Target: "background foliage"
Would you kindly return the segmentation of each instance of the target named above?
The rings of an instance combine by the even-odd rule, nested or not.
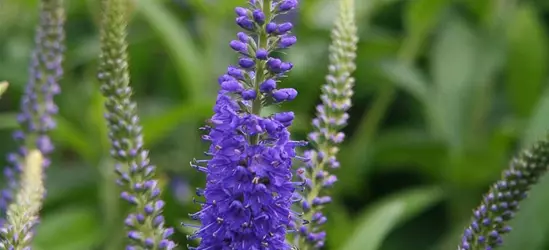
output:
[[[360,35],[356,91],[350,124],[346,129],[348,138],[341,151],[342,168],[338,172],[339,181],[332,193],[336,203],[329,206],[328,249],[370,250],[429,249],[454,249],[474,207],[517,149],[544,135],[549,126],[549,91],[547,87],[549,59],[549,2],[542,0],[357,0],[357,12]],[[200,157],[206,145],[200,142],[198,127],[210,116],[217,84],[216,79],[236,57],[227,45],[235,33],[233,8],[245,0],[136,0],[130,32],[130,61],[135,97],[139,104],[147,146],[151,148],[153,162],[160,167],[167,202],[166,215],[169,223],[179,229],[176,240],[185,246],[185,229],[178,226],[197,206],[192,203],[194,187],[203,186],[204,176],[193,171],[187,164],[194,157]],[[66,75],[62,82],[63,93],[57,100],[61,110],[54,138],[57,148],[53,166],[47,174],[48,195],[36,240],[36,249],[55,250],[120,249],[122,214],[126,208],[119,200],[109,157],[102,102],[95,76],[99,51],[98,24],[99,1],[94,0],[66,1],[68,7]],[[327,67],[329,33],[336,9],[335,0],[302,0],[300,13],[289,17],[296,20],[298,43],[287,56],[296,66],[285,84],[297,88],[301,94],[297,100],[281,108],[296,111],[297,120],[292,129],[296,138],[305,138]],[[34,29],[37,19],[37,0],[1,0],[0,5],[0,78],[11,82],[11,88],[0,101],[0,153],[14,150],[9,133],[16,127],[15,116],[26,79]],[[512,224],[515,230],[506,240],[508,249],[549,249],[549,217],[545,215],[549,204],[549,178],[543,178]]]

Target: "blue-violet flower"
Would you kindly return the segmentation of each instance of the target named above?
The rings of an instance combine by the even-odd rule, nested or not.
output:
[[[41,0],[40,5],[40,19],[35,35],[35,48],[32,54],[29,72],[29,77],[20,106],[21,111],[17,117],[21,130],[14,132],[13,138],[19,145],[17,152],[8,155],[7,159],[10,165],[4,168],[4,175],[6,179],[7,187],[0,192],[0,228],[2,225],[9,205],[13,199],[13,192],[18,189],[17,175],[21,173],[28,150],[39,149],[44,158],[42,166],[47,167],[51,164],[48,155],[55,149],[47,133],[56,126],[53,116],[59,111],[54,102],[54,96],[60,93],[59,81],[63,73],[62,64],[65,38],[64,29],[65,15],[63,6],[64,0]]]
[[[211,146],[206,154],[211,159],[205,160],[195,160],[191,165],[198,170],[205,173],[207,182],[205,189],[198,189],[197,194],[205,198],[200,211],[190,216],[194,219],[200,220],[202,225],[189,239],[201,238],[199,245],[190,249],[219,249],[284,250],[292,247],[284,240],[288,229],[295,229],[295,222],[300,217],[291,210],[291,205],[296,202],[294,192],[299,183],[292,182],[292,159],[297,158],[295,147],[305,145],[305,142],[291,141],[288,129],[293,119],[293,112],[281,113],[265,117],[260,113],[263,106],[295,99],[297,91],[289,88],[277,90],[277,82],[291,69],[293,65],[271,56],[272,52],[278,49],[290,47],[295,41],[295,37],[281,46],[284,37],[289,37],[290,30],[287,23],[281,31],[275,21],[275,17],[297,7],[297,0],[250,0],[248,8],[239,7],[235,9],[237,16],[236,23],[248,32],[237,34],[238,40],[230,41],[230,47],[241,55],[238,65],[229,67],[227,73],[219,78],[220,89],[209,125],[203,128],[209,133],[202,138],[210,142]]]

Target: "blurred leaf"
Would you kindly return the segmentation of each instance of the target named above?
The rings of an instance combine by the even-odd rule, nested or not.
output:
[[[538,103],[533,112],[524,131],[525,131],[523,137],[521,145],[524,147],[531,145],[537,141],[542,139],[546,137],[549,130],[549,116],[546,114],[549,114],[549,88],[546,88],[541,98],[539,98]]]
[[[408,65],[400,61],[392,60],[390,61],[385,61],[380,64],[381,70],[386,76],[388,79],[399,87],[408,92],[423,104],[427,104],[427,99],[430,91],[428,86],[427,81],[420,71],[414,67],[410,65]]]
[[[145,143],[149,145],[153,145],[171,134],[167,133],[170,132],[183,122],[196,120],[199,118],[207,117],[212,109],[212,103],[203,103],[191,104],[181,104],[167,110],[161,114],[143,118],[143,133],[145,136]]]
[[[158,33],[160,37],[164,42],[170,52],[169,53],[177,66],[177,71],[179,75],[181,84],[183,88],[182,91],[186,96],[188,91],[188,98],[192,100],[201,100],[206,93],[203,89],[205,82],[205,69],[207,66],[202,64],[202,58],[199,54],[199,48],[193,44],[193,39],[186,29],[171,12],[170,10],[166,9],[162,3],[158,1],[148,0],[138,0],[138,9],[143,16]]]
[[[514,21],[509,23],[508,43],[509,43],[507,66],[506,71],[506,82],[507,94],[517,115],[524,117],[528,116],[531,112],[539,97],[548,67],[547,56],[548,50],[547,45],[549,41],[546,36],[543,25],[533,6],[528,4],[524,4],[519,7],[514,17]]]
[[[307,12],[304,14],[307,25],[319,29],[331,29],[334,20],[337,15],[338,9],[338,1],[328,0],[318,0],[316,1],[303,1],[303,7]],[[372,14],[379,8],[403,0],[371,0],[367,1],[356,1],[356,18],[358,23],[363,24],[358,27],[364,27],[364,21],[368,22]]]
[[[90,209],[83,207],[65,207],[52,214],[48,214],[42,218],[41,222],[38,227],[34,241],[35,249],[40,250],[47,250],[51,249],[60,250],[91,249],[98,243],[101,235],[96,214]]]
[[[50,203],[54,203],[64,198],[69,197],[73,194],[82,192],[82,189],[92,186],[94,186],[98,176],[96,170],[83,164],[73,165],[64,164],[63,166],[55,165],[48,169],[47,174],[47,180],[45,183],[48,194],[45,201],[46,205]]]
[[[0,113],[0,130],[7,129],[15,129],[19,127],[18,123],[17,122],[17,113],[13,113],[3,112],[5,113]]]
[[[97,155],[110,148],[110,143],[108,135],[108,130],[107,123],[104,117],[105,109],[105,97],[101,93],[98,88],[93,90],[91,97],[91,102],[88,107],[87,114],[87,119],[88,131],[93,132],[90,134],[88,134],[88,138],[93,140],[93,141],[97,142],[94,147],[88,146],[91,150],[95,149]]]
[[[58,115],[56,118],[57,128],[51,131],[52,137],[56,140],[62,142],[66,144],[73,150],[86,159],[89,160],[93,159],[94,155],[94,148],[89,146],[89,142],[87,141],[88,135],[84,132],[79,129],[63,117]]]
[[[329,219],[326,227],[327,233],[327,242],[329,245],[329,249],[336,249],[344,243],[350,237],[348,229],[353,227],[353,221],[350,217],[345,207],[341,204],[333,203],[329,205],[329,209],[325,212],[325,216]]]
[[[416,216],[442,199],[442,193],[440,189],[436,187],[423,187],[407,190],[402,192],[385,198],[366,210],[358,220],[358,226],[348,242],[340,249],[345,250],[376,250],[380,248],[387,235],[399,225],[403,223],[407,220]]]
[[[472,75],[475,68],[477,42],[473,33],[469,27],[458,17],[452,16],[448,22],[442,27],[433,48],[430,61],[433,81],[436,86],[435,96],[432,97],[428,108],[430,117],[429,120],[434,131],[435,135],[442,137],[454,149],[462,148],[463,128],[466,123],[465,120],[464,108],[473,87],[472,80]]]
[[[434,27],[438,22],[439,16],[441,12],[446,5],[448,1],[446,0],[417,0],[413,1],[410,1],[405,13],[405,21],[406,29],[411,37],[422,40]]]
[[[375,159],[377,165],[388,166],[385,170],[393,169],[398,167],[407,168],[411,166],[415,167],[425,175],[432,175],[436,176],[440,170],[440,166],[444,164],[445,158],[447,154],[447,149],[441,141],[435,139],[423,130],[415,129],[398,128],[384,131],[376,138],[376,142],[372,146],[374,149],[374,155],[371,157]]]

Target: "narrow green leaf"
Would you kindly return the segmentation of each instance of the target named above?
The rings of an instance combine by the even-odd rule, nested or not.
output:
[[[43,217],[41,222],[38,227],[34,241],[34,248],[40,250],[46,250],[50,249],[61,250],[90,249],[94,249],[100,242],[100,238],[101,234],[98,223],[97,216],[92,210],[84,207],[70,207],[61,209],[54,214],[50,214]]]
[[[358,226],[348,242],[340,249],[345,250],[376,250],[380,248],[384,240],[393,229],[407,220],[414,217],[439,201],[442,197],[442,191],[436,187],[423,187],[407,190],[402,192],[385,198],[364,212],[359,221]]]
[[[183,122],[196,120],[199,118],[204,118],[211,112],[212,104],[208,103],[198,103],[196,104],[181,104],[167,110],[161,114],[143,118],[143,129],[145,137],[145,143],[148,145],[152,145],[170,135],[167,133],[170,132]]]
[[[522,140],[522,148],[532,144],[538,140],[542,139],[546,136],[549,129],[549,116],[546,114],[549,114],[549,88],[546,88],[541,98],[539,98],[538,103],[535,108],[526,126]]]
[[[429,89],[427,81],[422,73],[417,69],[411,65],[408,65],[400,61],[393,60],[389,61],[385,61],[380,64],[381,71],[390,81],[416,98],[416,99],[424,104],[428,104],[426,103],[429,93]]]
[[[62,116],[58,116],[54,119],[56,119],[57,128],[51,131],[52,136],[55,141],[61,142],[65,144],[70,148],[83,157],[87,160],[91,160],[94,156],[94,152],[93,147],[89,147],[89,143],[86,138],[88,138],[87,134],[75,126]]]
[[[145,0],[139,0],[137,6],[139,11],[150,25],[156,30],[168,49],[172,58],[177,67],[177,71],[179,75],[183,93],[191,100],[201,100],[205,93],[203,89],[205,81],[205,67],[202,62],[202,57],[200,57],[198,47],[194,45],[192,37],[181,22],[159,1]]]
[[[433,81],[435,88],[434,94],[428,107],[429,113],[429,121],[436,136],[445,139],[450,146],[455,149],[462,147],[463,129],[468,122],[466,121],[465,110],[466,104],[474,87],[472,83],[472,78],[475,68],[477,41],[473,32],[460,18],[453,16],[441,29],[437,39],[431,52],[431,69]]]
[[[542,86],[548,65],[547,57],[548,49],[548,41],[543,24],[534,7],[528,4],[522,4],[515,14],[514,21],[509,23],[508,38],[508,57],[506,71],[506,85],[508,97],[517,115],[524,117],[529,116],[539,97],[542,90]]]
[[[337,7],[338,1],[330,0],[318,0],[316,1],[305,1],[303,2],[305,13],[305,20],[309,26],[316,28],[320,28],[328,30],[332,27],[334,18],[337,16]],[[356,15],[357,23],[363,23],[363,21],[369,20],[372,14],[376,9],[403,0],[371,0],[367,1],[356,1]]]
[[[411,37],[414,37],[421,40],[431,31],[438,22],[439,17],[442,11],[446,5],[448,1],[446,0],[417,0],[415,1],[410,1],[405,13],[405,21],[406,29]]]

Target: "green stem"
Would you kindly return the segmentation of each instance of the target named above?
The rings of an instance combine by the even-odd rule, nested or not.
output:
[[[262,4],[262,8],[265,14],[266,20],[265,24],[261,26],[258,35],[258,48],[268,49],[268,35],[265,29],[265,25],[270,22],[271,18],[271,4],[272,0],[263,0]],[[259,93],[259,86],[265,79],[266,62],[262,60],[256,60],[256,74],[254,82],[254,88],[257,93]],[[259,116],[261,112],[262,106],[262,99],[258,96],[254,100],[252,104],[252,114]],[[259,135],[254,135],[251,139],[251,144],[257,144],[259,140]]]

